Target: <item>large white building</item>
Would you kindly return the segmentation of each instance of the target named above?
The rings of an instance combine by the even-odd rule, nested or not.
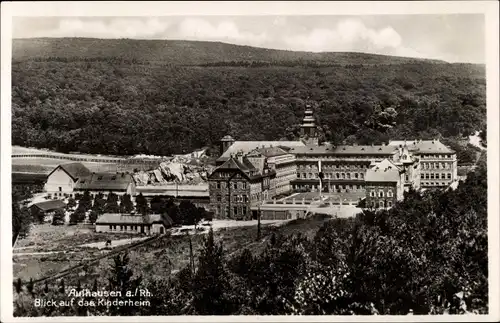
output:
[[[120,195],[127,194],[135,197],[136,191],[136,186],[132,175],[125,173],[93,173],[81,163],[70,163],[57,166],[48,176],[44,188],[47,193],[51,196],[58,197],[73,197],[77,194],[82,194],[87,191],[93,196],[102,192],[105,196],[110,192]]]
[[[75,186],[79,179],[86,177],[92,174],[90,170],[86,168],[83,164],[79,163],[68,163],[57,166],[47,177],[44,189],[49,195],[62,197],[63,196],[73,196]]]

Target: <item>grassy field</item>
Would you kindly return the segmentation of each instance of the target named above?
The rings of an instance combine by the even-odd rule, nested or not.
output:
[[[110,239],[110,234],[96,233],[92,227],[83,225],[67,226],[53,226],[49,224],[34,225],[27,237],[18,241],[13,251],[13,274],[15,278],[19,277],[24,280],[30,278],[37,279],[60,271],[64,269],[75,265],[84,260],[94,258],[106,251],[103,251],[96,248],[89,248],[81,245],[96,242],[104,242]],[[113,234],[112,239],[125,239],[132,236],[129,234]]]
[[[130,265],[136,275],[141,275],[147,281],[154,278],[167,277],[186,266],[189,261],[189,239],[186,235],[178,236],[165,235],[165,236],[149,244],[140,247],[129,252]],[[255,254],[260,253],[265,247],[268,240],[273,232],[289,235],[299,232],[309,237],[313,237],[322,224],[330,218],[314,217],[308,219],[294,220],[279,226],[268,224],[262,226],[262,238],[256,242],[257,226],[234,227],[219,230],[214,233],[217,241],[222,241],[226,256],[233,256],[247,247]],[[96,278],[101,285],[106,283],[107,276],[102,274],[108,272],[113,259],[104,259],[88,270],[85,277],[78,273],[73,273],[64,279],[69,284],[76,284],[77,280],[85,284],[92,284]],[[203,244],[205,235],[191,235],[191,239],[195,258],[197,259]]]

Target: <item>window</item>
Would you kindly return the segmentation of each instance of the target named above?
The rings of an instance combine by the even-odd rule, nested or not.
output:
[[[390,201],[387,202],[388,207],[392,207],[392,202]]]
[[[111,180],[116,180],[116,175],[115,175],[113,176],[112,176]]]
[[[217,189],[220,189],[221,187],[221,183],[219,182],[217,182]]]
[[[384,207],[384,201],[379,201],[379,207],[382,208]]]
[[[336,173],[336,178],[339,179],[340,178],[340,174],[338,173]]]
[[[242,189],[246,189],[246,182],[242,182]]]
[[[239,183],[235,182],[233,184],[233,189],[237,189],[238,188],[238,184]]]
[[[221,202],[221,196],[219,195],[217,195],[217,202]]]
[[[425,177],[423,173],[421,173],[421,179],[425,179],[423,178]]]
[[[445,173],[441,173],[441,179],[445,179]]]
[[[238,213],[238,208],[237,207],[233,207],[234,215],[237,215]]]
[[[59,192],[63,191],[62,190],[62,187],[59,187]]]
[[[387,195],[387,197],[393,197],[393,193],[392,190],[388,190]]]
[[[342,173],[342,179],[345,179],[346,178],[346,174],[344,173]]]
[[[313,178],[312,173],[309,173],[309,178]]]
[[[220,211],[221,211],[219,204],[216,208],[216,215],[220,215]]]
[[[364,179],[364,174],[362,173],[360,173],[360,178],[363,179]]]
[[[434,173],[431,173],[430,175],[430,179],[434,179]]]
[[[121,224],[120,228],[120,231],[123,231],[123,226]]]
[[[347,173],[347,179],[350,179],[351,178],[351,174],[349,173]]]
[[[247,208],[245,207],[243,207],[242,210],[243,215],[246,215],[247,213]]]
[[[373,197],[375,197],[375,191],[373,190],[370,191],[370,196]]]
[[[384,197],[384,193],[381,189],[379,192],[379,197]]]
[[[425,175],[425,179],[429,179],[429,173],[426,173]]]
[[[102,180],[103,176],[98,176],[97,180]]]
[[[111,224],[110,226],[109,224],[109,230],[112,230],[113,229]]]
[[[372,203],[372,208],[375,208],[376,207],[376,203],[374,200]]]
[[[357,173],[354,174],[356,180],[357,179],[358,179],[359,174]]]
[[[451,179],[451,173],[447,173],[447,178],[450,179]]]

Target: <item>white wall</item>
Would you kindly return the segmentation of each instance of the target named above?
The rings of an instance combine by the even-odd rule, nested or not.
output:
[[[66,172],[59,168],[56,170],[48,177],[44,188],[46,192],[52,194],[59,193],[63,194],[66,193],[68,194],[73,193],[74,184],[73,180]],[[58,189],[61,188],[61,190]]]

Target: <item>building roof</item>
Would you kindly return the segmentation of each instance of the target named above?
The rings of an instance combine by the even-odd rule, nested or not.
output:
[[[92,173],[91,175],[79,179],[75,186],[75,190],[98,190],[121,191],[125,191],[130,183],[133,183],[133,178],[130,174],[122,173]]]
[[[301,141],[235,141],[218,159],[218,161],[223,161],[229,159],[232,154],[241,153],[245,154],[250,152],[255,149],[268,147],[275,147],[279,146],[290,147],[300,147],[306,145]]]
[[[274,146],[272,147],[258,148],[253,150],[248,154],[250,155],[254,155],[252,154],[261,155],[267,157],[272,157],[284,155],[288,154],[288,151],[280,147]]]
[[[62,164],[56,167],[47,177],[48,177],[59,168],[66,172],[74,181],[76,181],[80,178],[91,174],[91,171],[81,163],[65,163],[67,164]]]
[[[96,220],[96,224],[146,224],[161,223],[167,226],[173,225],[172,219],[167,215],[153,214],[149,214],[145,216],[139,215],[135,215],[115,213],[104,213]]]
[[[61,200],[50,200],[46,201],[33,204],[32,206],[34,206],[38,208],[42,211],[45,212],[60,209],[62,209],[66,207],[66,203],[65,203]]]
[[[258,164],[256,166],[250,161],[248,157],[244,156],[236,157],[232,156],[220,166],[215,169],[212,173],[213,174],[220,170],[239,170],[244,173],[247,178],[250,179],[258,178],[264,176],[275,174],[274,170],[268,170],[269,173],[263,174],[264,170],[264,165],[265,163],[264,158],[257,158],[253,161]]]
[[[398,182],[400,179],[400,169],[393,163],[389,159],[385,159],[378,163],[377,163],[369,169],[367,170],[365,178],[365,182]]]
[[[390,155],[396,153],[397,149],[393,146],[379,145],[360,146],[348,145],[343,145],[335,147],[331,145],[322,145],[318,146],[314,145],[310,145],[302,147],[295,147],[290,150],[290,153],[295,154],[307,154],[316,155],[320,154],[331,155]]]
[[[418,140],[410,141],[398,140],[390,141],[388,145],[395,146],[403,146],[406,144],[410,151],[414,151],[418,153],[454,153],[454,151],[442,143],[437,139],[432,140]]]

